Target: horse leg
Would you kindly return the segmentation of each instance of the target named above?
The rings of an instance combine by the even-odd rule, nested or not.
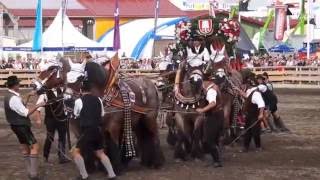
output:
[[[157,115],[157,112],[152,112],[140,118],[139,122],[138,122],[136,130],[139,143],[141,150],[141,164],[146,166],[151,167],[157,168],[163,165],[164,161],[164,156],[160,146],[160,142],[157,123],[156,119]]]
[[[182,115],[178,113],[175,114],[175,119],[177,130],[177,142],[175,146],[175,148],[174,157],[179,159],[186,160],[186,158],[187,154],[185,149],[183,147],[183,143],[187,141],[185,135],[184,121]]]
[[[203,120],[204,120],[202,116],[200,116],[196,118],[194,126],[193,135],[192,147],[191,154],[192,157],[195,158],[201,159],[203,156],[200,145],[201,138],[202,134],[202,130]]]
[[[168,127],[167,143],[172,146],[175,146],[177,139],[177,135],[175,129],[175,124],[173,114],[169,113],[168,114],[166,119],[166,123]]]
[[[231,115],[232,105],[231,103],[232,99],[228,98],[224,105],[223,113],[224,115],[224,131],[223,135],[224,133],[223,143],[226,144],[227,144],[232,141],[233,134],[232,132],[231,121],[230,123],[231,119]]]
[[[119,174],[121,172],[122,168],[121,161],[121,157],[119,143],[120,136],[121,130],[121,121],[119,120],[114,120],[117,118],[112,119],[108,118],[104,118],[105,121],[109,122],[104,125],[105,129],[105,142],[106,146],[105,150],[112,164],[114,170],[116,174]]]

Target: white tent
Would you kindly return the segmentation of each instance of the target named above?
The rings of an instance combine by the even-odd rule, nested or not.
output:
[[[82,50],[104,50],[103,46],[96,42],[86,37],[73,26],[67,15],[64,16],[64,20],[63,31],[62,28],[62,11],[60,8],[57,15],[52,23],[48,28],[43,34],[42,41],[42,46],[45,52],[46,51],[61,51],[63,46],[67,50],[69,46],[70,47],[76,48]],[[20,45],[19,47],[32,47],[33,41]]]
[[[140,19],[131,21],[120,26],[120,34],[121,48],[119,51],[119,55],[125,54],[136,59],[141,58],[148,58],[152,56],[153,38],[154,22],[154,18],[149,18],[145,19]],[[157,38],[174,39],[175,33],[175,25],[186,18],[184,17],[181,18],[177,17],[175,18],[159,18],[158,21],[157,34]],[[105,47],[113,47],[113,39],[114,29],[112,29],[105,34],[99,41]]]

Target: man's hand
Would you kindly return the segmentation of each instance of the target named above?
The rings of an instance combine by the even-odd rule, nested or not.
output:
[[[258,117],[259,122],[260,121],[263,121],[264,118],[263,114],[260,113]]]
[[[200,113],[204,113],[204,109],[202,108],[198,108],[197,107],[196,112]]]

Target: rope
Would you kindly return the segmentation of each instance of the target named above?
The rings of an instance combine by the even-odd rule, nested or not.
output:
[[[241,134],[234,139],[231,143],[227,144],[227,146],[228,146],[234,143],[244,135],[245,135],[245,133],[256,125],[260,120],[259,119],[257,120],[250,126],[243,131],[242,132]]]

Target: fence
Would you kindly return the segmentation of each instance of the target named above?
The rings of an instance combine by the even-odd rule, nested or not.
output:
[[[275,87],[290,88],[320,88],[320,67],[256,67],[251,70],[257,74],[261,74],[266,71],[269,75],[270,80],[274,83]],[[33,78],[37,77],[38,71],[36,70],[0,70],[0,87],[3,87],[7,77],[11,75],[16,75],[21,81],[21,85],[24,87],[30,87],[31,82]],[[159,70],[149,70],[129,69],[120,71],[131,76],[142,76],[155,77],[159,76]]]
[[[291,88],[320,88],[320,68],[318,67],[302,67],[298,66],[290,67],[286,67],[280,66],[282,67],[258,67],[252,68],[252,71],[256,73],[257,74],[263,74],[261,73],[266,72],[269,74],[269,78],[273,83],[276,87]]]
[[[36,70],[0,70],[0,87],[5,87],[5,83],[7,78],[8,77],[12,75],[16,75],[21,81],[20,83],[22,87],[30,87],[30,86],[32,82],[32,78],[33,80],[36,76],[37,78],[38,71]]]

